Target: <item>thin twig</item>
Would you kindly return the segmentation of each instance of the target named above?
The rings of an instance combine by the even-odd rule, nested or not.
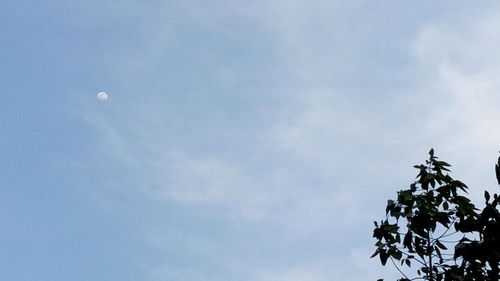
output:
[[[405,278],[409,280],[409,279],[399,268],[394,261],[395,260],[391,257],[390,256],[391,261],[396,268]]]

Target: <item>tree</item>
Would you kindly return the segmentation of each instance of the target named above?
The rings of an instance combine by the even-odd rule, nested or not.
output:
[[[464,183],[451,177],[448,163],[438,160],[432,148],[429,152],[429,158],[424,164],[413,166],[419,171],[415,181],[406,189],[398,191],[396,200],[388,200],[386,210],[386,217],[378,223],[374,221],[375,227],[373,237],[377,240],[375,253],[370,257],[378,256],[383,266],[390,260],[402,276],[398,281],[420,280],[443,281],[500,281],[499,267],[500,255],[500,213],[498,209],[500,198],[495,193],[492,201],[489,193],[485,191],[485,198],[486,204],[481,213],[466,195],[468,188]]]

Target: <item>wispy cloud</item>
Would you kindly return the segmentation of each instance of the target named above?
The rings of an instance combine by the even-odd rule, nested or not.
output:
[[[423,85],[420,90],[423,96],[429,103],[429,109],[427,134],[434,137],[441,150],[455,157],[459,171],[473,184],[484,186],[494,186],[494,178],[492,172],[492,168],[500,143],[500,132],[497,125],[500,118],[500,113],[498,109],[500,105],[500,84],[497,78],[500,74],[500,62],[496,58],[500,55],[500,51],[496,47],[500,40],[500,36],[493,31],[500,26],[500,22],[497,17],[498,9],[493,9],[483,15],[470,18],[461,23],[453,20],[431,24],[424,27],[416,39],[414,47],[415,54],[423,79]]]
[[[375,28],[347,18],[341,12],[361,17],[353,7],[322,1],[307,5],[296,1],[284,3],[278,2],[253,4],[247,9],[217,9],[205,6],[178,6],[176,12],[188,16],[182,24],[156,17],[145,21],[144,46],[113,58],[110,68],[117,68],[117,78],[138,71],[140,75],[130,91],[109,101],[123,100],[113,110],[88,119],[101,134],[104,150],[113,149],[117,160],[129,163],[130,171],[148,180],[141,189],[154,202],[176,203],[197,210],[205,215],[224,219],[229,223],[242,223],[264,228],[273,226],[290,232],[267,236],[270,241],[288,240],[287,245],[302,243],[320,233],[330,232],[333,245],[341,240],[351,250],[329,254],[299,266],[296,259],[271,268],[258,264],[250,268],[251,261],[231,253],[222,258],[233,268],[232,273],[254,280],[332,280],[367,280],[379,273],[367,259],[370,251],[358,250],[370,244],[369,227],[376,208],[402,184],[408,183],[414,175],[410,166],[421,159],[431,146],[438,148],[468,178],[482,174],[479,169],[489,172],[490,161],[498,149],[500,134],[495,127],[498,119],[500,63],[496,62],[498,41],[495,31],[500,23],[493,14],[486,18],[473,18],[457,26],[452,22],[408,23],[415,32],[398,37],[385,43],[384,48],[398,51],[404,61],[391,70],[391,66],[369,67],[374,63],[365,52],[378,56],[377,61],[391,61],[395,56],[365,46],[376,43]],[[196,280],[204,270],[195,265],[180,269],[168,262],[151,270],[156,279]],[[238,30],[242,28],[250,34],[259,33],[262,40],[239,41]],[[206,34],[218,38],[230,38],[233,43],[217,45]],[[178,56],[187,58],[191,55],[200,60],[186,60],[185,66],[174,59]],[[157,82],[161,75],[180,85]],[[242,54],[230,48],[242,45],[249,52]],[[387,86],[369,84],[378,79],[387,79]],[[148,94],[132,92],[145,84]],[[215,17],[209,16],[205,8],[218,10]],[[251,61],[256,58],[265,61],[265,67]],[[275,261],[279,258],[260,255],[262,259]],[[389,23],[370,21],[382,28]],[[194,52],[185,52],[178,46],[186,46]],[[223,248],[213,239],[215,250]],[[233,50],[226,58],[222,50]],[[127,186],[123,192],[139,187]],[[199,48],[188,44],[206,44]],[[395,77],[393,85],[387,77]],[[325,262],[326,256],[335,264]],[[358,33],[349,33],[350,28]]]

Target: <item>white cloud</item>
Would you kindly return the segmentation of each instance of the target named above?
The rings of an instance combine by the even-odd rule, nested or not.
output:
[[[370,253],[364,250],[354,249],[345,256],[327,260],[316,260],[302,263],[301,265],[291,266],[287,268],[272,268],[256,270],[255,275],[251,280],[262,281],[316,281],[339,280],[368,280],[376,278],[393,279],[400,277],[392,268],[386,267],[380,267],[377,260],[366,260]]]
[[[427,134],[435,138],[442,151],[455,156],[458,172],[463,172],[470,183],[488,187],[494,183],[494,177],[492,167],[500,147],[500,131],[497,126],[500,119],[500,84],[498,78],[500,74],[500,51],[497,46],[500,42],[500,36],[495,30],[499,29],[498,10],[493,10],[484,15],[467,20],[462,23],[457,22],[435,23],[427,26],[420,32],[414,46],[415,54],[422,76],[421,96],[429,101],[431,110],[428,117]]]
[[[220,25],[227,19],[258,15],[258,25],[276,40],[268,45],[277,47],[282,58],[269,66],[277,71],[284,69],[288,80],[295,80],[292,85],[283,85],[278,89],[286,93],[270,93],[282,106],[267,106],[273,112],[250,117],[265,119],[258,128],[242,127],[237,123],[227,128],[203,119],[197,124],[188,113],[155,101],[141,100],[134,105],[138,109],[129,116],[118,117],[119,112],[114,112],[111,119],[119,125],[110,129],[110,146],[120,147],[117,152],[145,177],[151,178],[155,186],[147,189],[157,200],[171,200],[202,208],[220,209],[218,215],[280,224],[302,229],[330,226],[327,222],[331,213],[348,212],[350,217],[338,217],[336,222],[353,226],[369,211],[349,202],[355,201],[362,202],[370,199],[371,178],[360,176],[380,172],[391,159],[379,160],[382,149],[393,148],[406,139],[404,125],[395,121],[405,120],[400,106],[408,106],[402,100],[377,93],[375,98],[361,96],[352,89],[336,89],[327,80],[332,60],[340,55],[333,51],[319,52],[331,44],[339,49],[342,45],[334,35],[342,29],[342,18],[331,23],[331,13],[341,13],[333,9],[338,5],[319,0],[314,7],[296,1],[285,5],[271,3],[254,6],[252,12],[236,9],[236,16],[226,10],[218,11],[217,20],[207,16],[199,7],[182,11],[189,15],[189,26],[207,28],[215,34],[227,32],[228,28]],[[169,56],[172,34],[166,35],[161,30],[156,33],[151,29],[147,34],[146,47],[137,55],[126,56],[133,60],[147,56],[141,77],[153,75],[163,56]],[[229,134],[227,144],[203,149],[185,145],[185,142],[205,142],[205,138],[212,139]],[[345,45],[341,52],[356,52]],[[223,72],[227,70],[226,65],[216,65]],[[161,27],[170,23],[166,20],[158,23]],[[335,68],[342,68],[343,61],[336,63]],[[195,135],[195,131],[204,131],[206,135]],[[190,131],[177,131],[190,126]],[[248,151],[239,147],[252,147]],[[116,57],[121,65],[121,55]],[[218,73],[216,67],[210,72]],[[179,139],[171,141],[176,134]]]
[[[281,58],[268,66],[270,72],[283,72],[288,84],[278,88],[284,93],[273,93],[262,102],[277,102],[265,108],[273,111],[264,114],[257,109],[248,114],[261,122],[244,120],[234,108],[226,118],[233,122],[204,118],[213,114],[206,106],[177,108],[151,99],[134,99],[135,111],[119,112],[89,120],[101,133],[107,145],[117,156],[118,161],[126,161],[139,177],[148,178],[147,188],[139,187],[153,200],[179,203],[216,217],[230,218],[234,221],[281,227],[309,238],[322,231],[331,231],[332,241],[345,240],[346,247],[356,249],[354,240],[343,232],[334,230],[356,231],[383,212],[384,197],[412,180],[413,172],[409,167],[426,156],[422,154],[432,146],[437,148],[438,155],[455,155],[449,161],[468,177],[481,175],[494,177],[490,172],[500,139],[497,123],[500,118],[500,85],[497,81],[500,76],[500,61],[496,61],[500,36],[495,31],[500,28],[500,22],[494,16],[471,20],[459,25],[433,22],[420,29],[409,53],[416,64],[399,67],[414,68],[409,73],[418,75],[403,77],[421,86],[417,89],[388,89],[397,93],[382,93],[378,88],[365,94],[370,87],[359,78],[349,87],[337,87],[328,80],[335,62],[335,69],[353,69],[345,60],[335,60],[345,53],[349,58],[366,51],[362,44],[342,44],[335,35],[341,29],[348,29],[349,24],[336,26],[330,21],[328,9],[322,10],[295,1],[285,5],[280,1],[256,6],[250,11],[238,10],[233,16],[228,10],[218,11],[220,18],[213,19],[199,7],[185,13],[190,15],[189,19],[217,34],[227,32],[231,28],[220,26],[239,16],[250,18],[258,15],[258,25],[276,40],[268,45],[277,48]],[[297,281],[348,280],[366,280],[378,275],[378,266],[364,262],[371,253],[353,250],[350,257],[339,257],[337,253],[331,254],[335,264],[315,260],[300,266],[291,263],[275,268],[247,268],[243,257],[233,263],[238,270],[258,281],[277,280]],[[170,49],[175,33],[152,29],[148,33],[144,53],[129,58],[128,65],[138,64],[143,77],[155,74]],[[155,271],[156,279],[199,279],[201,275],[198,268],[184,270],[165,265]],[[212,64],[211,73],[229,73],[234,82],[238,73],[228,70],[227,64]],[[235,93],[231,91],[214,97],[224,99]],[[340,47],[331,52],[325,51],[329,45]],[[369,75],[361,70],[350,75]],[[323,25],[322,32],[311,32]],[[169,92],[166,99],[177,98]],[[169,21],[161,21],[159,26],[167,25]],[[198,96],[192,94],[184,103]],[[337,4],[327,4],[329,10]],[[117,66],[122,58],[116,57]]]

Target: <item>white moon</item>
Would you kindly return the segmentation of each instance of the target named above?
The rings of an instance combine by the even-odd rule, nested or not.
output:
[[[102,91],[100,92],[98,92],[97,95],[97,99],[103,101],[107,100],[108,98],[108,94],[106,92]]]

